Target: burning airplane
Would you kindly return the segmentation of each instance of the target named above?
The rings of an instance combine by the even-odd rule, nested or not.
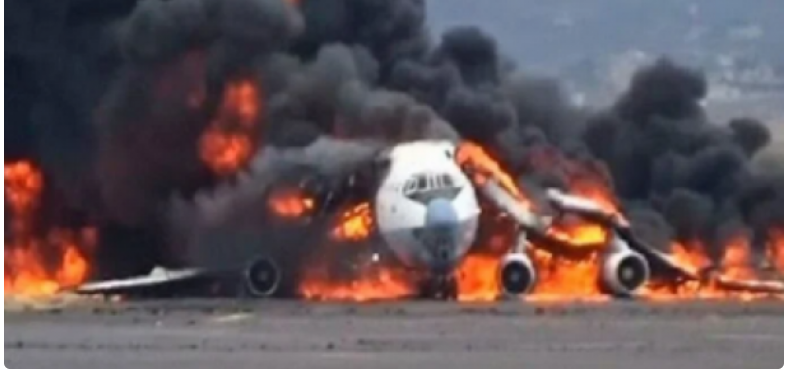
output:
[[[712,124],[699,105],[707,90],[701,74],[664,60],[642,69],[612,108],[598,110],[573,107],[552,80],[527,76],[507,65],[494,40],[477,28],[461,27],[447,32],[437,44],[430,40],[421,0],[141,0],[127,8],[107,6],[96,33],[77,33],[80,38],[103,37],[83,44],[97,50],[73,58],[89,60],[65,65],[22,50],[19,58],[65,74],[48,74],[52,88],[10,120],[12,153],[6,155],[6,215],[8,224],[5,250],[6,294],[45,294],[82,287],[83,292],[108,286],[84,282],[137,278],[113,285],[112,289],[190,278],[202,273],[240,276],[242,290],[262,296],[283,290],[313,300],[361,300],[399,298],[426,292],[469,300],[491,300],[506,292],[532,299],[556,297],[605,298],[609,294],[664,299],[703,296],[753,296],[782,291],[782,282],[762,282],[763,275],[783,270],[782,174],[753,170],[753,157],[768,145],[768,129],[753,119],[737,119],[726,125]],[[423,230],[396,236],[398,201],[412,206],[411,226]],[[437,199],[458,189],[467,197],[463,207]],[[452,220],[465,210],[473,220]],[[79,66],[92,66],[94,70],[69,71]]]
[[[544,190],[544,207],[537,208],[481,148],[471,143],[455,144],[449,141],[421,140],[395,145],[347,163],[343,172],[333,171],[328,178],[308,173],[296,184],[273,189],[269,195],[267,208],[273,216],[293,219],[323,230],[313,234],[319,244],[333,243],[338,254],[319,247],[282,252],[267,252],[271,247],[259,246],[239,268],[224,270],[209,267],[176,271],[172,274],[156,274],[133,281],[112,281],[89,283],[76,289],[81,293],[126,293],[211,276],[218,280],[222,274],[237,277],[241,291],[253,297],[288,296],[320,297],[320,285],[301,271],[311,266],[308,259],[323,259],[317,263],[322,268],[342,270],[346,279],[363,278],[358,273],[387,273],[385,286],[379,286],[379,293],[393,286],[398,298],[419,296],[466,300],[478,292],[459,280],[478,276],[461,276],[459,268],[472,257],[492,258],[492,289],[486,292],[489,299],[498,299],[501,295],[525,297],[538,285],[538,271],[533,260],[537,249],[554,259],[587,262],[595,265],[596,281],[586,281],[590,287],[611,296],[630,297],[640,295],[656,269],[655,279],[676,278],[686,281],[700,281],[699,272],[674,257],[640,241],[621,214],[590,199],[552,189]],[[482,210],[509,222],[508,226],[495,222],[493,227],[509,229],[500,233],[513,239],[499,253],[482,246],[476,251]],[[195,217],[228,218],[238,215],[236,198],[207,197]],[[757,289],[764,293],[782,293],[782,284],[757,281],[754,274],[732,273],[712,281]],[[318,154],[339,148],[337,141],[321,139],[311,145],[312,155],[301,161],[324,161],[330,156]],[[575,242],[571,227],[598,232],[585,243]],[[741,248],[728,254],[740,267]],[[362,243],[359,252],[351,252],[345,243]],[[290,169],[319,168],[315,166],[291,164]],[[241,193],[247,181],[230,189]],[[292,263],[291,254],[298,254],[297,262]],[[225,224],[232,231],[239,224]]]

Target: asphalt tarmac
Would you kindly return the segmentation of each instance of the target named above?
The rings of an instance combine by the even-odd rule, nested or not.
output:
[[[422,368],[781,368],[784,364],[784,302],[651,303],[623,302],[572,304],[499,303],[483,305],[434,302],[359,304],[321,304],[300,302],[228,301],[178,301],[68,304],[62,307],[39,307],[5,304],[5,366],[9,368]]]

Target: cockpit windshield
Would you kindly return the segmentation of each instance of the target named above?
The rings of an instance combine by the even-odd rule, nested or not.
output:
[[[403,190],[404,195],[409,195],[421,192],[424,192],[440,190],[450,190],[459,188],[452,176],[442,173],[430,174],[425,173],[412,176],[404,185]]]

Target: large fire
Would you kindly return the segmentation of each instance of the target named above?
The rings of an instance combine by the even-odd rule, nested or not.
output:
[[[529,301],[560,300],[604,301],[609,299],[599,288],[598,281],[600,269],[599,252],[590,253],[584,258],[561,258],[546,250],[536,249],[532,253],[538,274],[538,281],[533,292],[525,299]],[[640,297],[651,300],[704,299],[736,298],[742,300],[747,300],[772,296],[764,293],[734,292],[720,285],[724,281],[728,282],[736,280],[756,277],[755,271],[751,265],[750,245],[746,237],[738,236],[729,240],[724,249],[724,255],[714,278],[704,281],[690,281],[658,283],[654,282],[644,288]],[[490,301],[499,297],[501,292],[498,280],[498,273],[501,259],[498,253],[488,252],[484,253],[471,253],[458,270],[459,301]],[[711,268],[713,264],[701,243],[695,242],[689,244],[674,243],[671,252],[685,266],[697,272]],[[563,236],[569,235],[571,243],[578,245],[603,244],[605,240],[604,236],[591,226],[576,228]],[[782,260],[782,246],[775,245],[775,252],[781,252],[776,260]]]
[[[93,228],[79,230],[55,229],[42,230],[38,216],[44,190],[44,175],[30,162],[5,163],[5,196],[7,219],[4,255],[4,295],[49,295],[85,281],[91,271],[89,258],[99,235]],[[369,243],[375,227],[372,203],[364,202],[338,213],[335,223],[326,228],[325,250],[314,251],[299,271],[298,292],[307,299],[363,301],[409,297],[417,290],[411,274],[385,264]],[[196,156],[216,177],[230,177],[247,165],[261,143],[260,136],[265,120],[266,106],[264,84],[250,78],[236,78],[225,84],[216,108],[204,108],[209,99],[203,87],[184,98],[191,111],[208,111],[211,119],[196,143]],[[571,248],[562,252],[580,252],[566,257],[533,242],[528,245],[537,273],[538,281],[529,299],[606,299],[598,284],[602,256],[612,235],[605,227],[569,217],[561,218],[549,228],[546,234]],[[670,254],[687,270],[701,278],[688,281],[653,281],[644,288],[643,296],[650,299],[709,298],[739,296],[745,299],[759,296],[751,293],[731,293],[722,285],[730,281],[759,277],[754,263],[752,239],[748,234],[736,234],[725,243],[719,258],[712,258],[709,245],[695,239],[671,243]],[[498,279],[501,259],[514,242],[510,227],[500,226],[484,236],[463,261],[456,272],[459,301],[489,301],[497,299],[501,292]],[[554,171],[571,193],[593,201],[622,221],[621,204],[616,198],[605,170],[588,162],[571,160],[556,148],[534,148],[526,161],[533,170]],[[521,189],[514,174],[509,171],[479,144],[464,141],[457,149],[456,162],[466,169],[475,185],[482,186],[492,179],[528,210],[539,211],[538,202]],[[266,202],[268,211],[282,218],[291,219],[304,218],[317,211],[318,202],[300,188],[272,190]],[[766,251],[771,263],[782,275],[784,271],[783,226],[769,230]],[[180,87],[162,78],[160,88],[166,99]],[[321,120],[328,113],[310,114],[310,105],[298,109]],[[300,6],[303,0],[285,0],[292,7]],[[185,59],[201,66],[201,58]]]
[[[568,258],[556,257],[554,253],[536,248],[532,254],[538,276],[538,282],[532,295],[527,298],[531,300],[578,298],[589,298],[594,300],[603,297],[597,283],[599,268],[597,253],[587,253]],[[502,243],[489,245],[493,252],[474,252],[469,255],[460,267],[457,273],[459,289],[458,301],[489,301],[498,298],[501,292],[498,277],[502,252],[511,245]],[[604,247],[608,239],[608,233],[598,226],[587,224],[551,228],[550,232],[557,238],[569,244],[581,247],[593,246],[597,249]],[[491,242],[505,241],[498,237]]]
[[[570,251],[584,252],[560,258],[553,250],[536,248],[531,252],[538,275],[538,282],[527,300],[580,300],[603,301],[610,298],[602,292],[598,282],[601,269],[601,256],[610,239],[610,232],[603,226],[583,221],[578,218],[564,217],[547,231],[550,236],[571,246]],[[361,301],[399,298],[411,296],[418,291],[405,273],[380,263],[358,262],[351,279],[334,277],[330,263],[356,253],[333,250],[308,261],[299,286],[300,295],[315,300],[352,300]],[[499,226],[485,244],[469,253],[456,272],[459,302],[491,301],[500,297],[501,291],[498,279],[501,256],[511,247],[513,240],[504,226]],[[524,205],[531,207],[531,203],[517,187],[510,175],[477,145],[468,143],[459,148],[457,159],[462,165],[470,165],[476,173],[472,177],[476,184],[483,184],[489,178],[496,179]],[[735,296],[745,299],[752,298],[756,294],[730,293],[711,281],[671,281],[665,284],[652,283],[644,288],[643,297],[657,300],[687,298],[715,298]],[[368,239],[374,228],[373,215],[370,204],[366,202],[347,209],[338,215],[337,223],[329,231],[330,239],[351,248],[351,244]],[[721,279],[750,278],[755,276],[750,257],[750,245],[747,237],[741,234],[727,241],[717,276]],[[598,181],[594,183],[591,174],[572,173],[570,192],[597,202],[611,213],[619,214],[618,204],[610,190]],[[671,254],[687,269],[698,275],[714,265],[705,247],[701,242],[673,243]],[[302,197],[291,196],[288,200],[278,199],[279,205],[289,210],[278,210],[281,215],[302,215],[305,201]],[[782,271],[782,232],[772,231],[770,251]]]
[[[722,285],[741,280],[754,279],[758,276],[753,264],[749,238],[743,234],[738,234],[727,241],[724,246],[721,260],[716,268],[703,243],[696,241],[681,243],[672,243],[671,254],[678,259],[683,267],[699,275],[705,275],[704,279],[698,280],[684,281],[680,283],[654,282],[645,288],[644,297],[654,300],[695,299],[716,299],[733,297],[742,300],[747,300],[772,296],[764,293],[737,292]],[[784,249],[781,245],[780,252]]]
[[[537,249],[533,254],[539,280],[534,292],[535,296],[569,295],[573,296],[600,295],[597,283],[599,265],[597,261],[597,254],[589,253],[569,258],[560,258],[545,250]],[[498,244],[489,246],[496,252],[480,252],[471,254],[458,270],[459,300],[466,301],[491,300],[499,296],[500,288],[497,278],[500,261],[500,252],[509,249],[510,245],[502,246]],[[460,164],[469,166],[476,172],[472,177],[476,184],[484,184],[487,178],[494,178],[525,207],[532,209],[533,205],[518,188],[513,178],[479,146],[473,143],[465,142],[460,145],[456,159]],[[566,243],[582,249],[593,246],[599,250],[607,244],[609,235],[605,229],[597,225],[579,222],[559,224],[549,229],[549,235]],[[600,203],[612,213],[618,212],[612,196],[606,188],[587,179],[574,179],[576,194]],[[503,239],[499,236],[495,240]]]
[[[36,236],[34,221],[44,184],[42,175],[31,163],[20,162],[5,165],[6,201],[11,213],[10,236],[6,238],[5,257],[5,295],[47,295],[85,281],[90,268],[86,254],[95,244],[97,233],[89,229],[80,232],[54,230],[43,236]],[[369,201],[348,208],[335,217],[338,222],[328,229],[329,249],[307,260],[299,273],[298,292],[305,299],[367,301],[412,297],[418,290],[411,274],[379,262],[379,256],[367,249],[358,251],[358,245],[369,239],[374,230],[374,216]],[[610,233],[606,228],[571,217],[563,217],[548,230],[548,235],[585,253],[559,257],[553,252],[529,243],[538,276],[537,284],[526,300],[608,300],[598,286],[601,254],[608,244]],[[671,255],[695,275],[704,275],[707,270],[715,271],[710,279],[693,281],[655,281],[644,288],[643,297],[654,300],[669,300],[685,298],[725,298],[733,296],[748,300],[760,295],[749,293],[731,293],[720,285],[724,281],[757,277],[751,256],[751,244],[747,234],[738,234],[726,242],[721,258],[716,266],[702,242],[692,241],[672,244]],[[513,240],[505,226],[493,227],[492,233],[480,248],[470,252],[456,272],[459,301],[493,301],[501,296],[498,278],[501,256],[511,247]],[[496,179],[524,205],[532,205],[507,173],[477,146],[469,144],[463,147],[457,157],[461,163],[470,163],[478,173],[473,178],[481,185],[488,176]],[[256,87],[242,83],[227,90],[223,111],[233,115],[235,123],[252,129],[259,115]],[[269,194],[268,205],[272,213],[285,218],[298,218],[310,215],[315,208],[315,200],[299,189],[278,189]],[[599,203],[605,208],[617,212],[617,205],[609,190],[601,185],[593,186],[590,179],[580,179],[570,191]],[[783,274],[783,230],[777,227],[769,232],[768,255],[773,265]],[[225,150],[206,160],[219,172],[229,173],[239,168],[240,156]],[[250,133],[242,133],[241,138],[248,139]]]
[[[96,233],[92,228],[77,232],[60,229],[53,230],[39,237],[35,227],[36,215],[44,185],[42,173],[30,163],[24,162],[6,163],[4,167],[6,205],[11,214],[10,228],[5,238],[4,259],[4,296],[38,296],[54,294],[63,288],[72,287],[85,281],[89,271],[89,265],[85,252],[94,247],[96,240]]]
[[[250,81],[238,81],[230,84],[225,88],[221,103],[213,120],[201,138],[199,146],[202,160],[217,174],[224,176],[235,172],[247,163],[253,153],[256,143],[256,131],[261,111],[260,104],[261,94],[256,84]]]
[[[299,295],[309,300],[332,301],[366,301],[401,298],[409,296],[415,291],[406,273],[375,262],[367,257],[374,257],[368,252],[353,252],[353,250],[344,250],[343,246],[349,247],[351,243],[366,241],[373,231],[374,222],[369,203],[362,203],[345,210],[338,215],[336,224],[329,232],[329,237],[333,242],[314,252],[303,262],[297,287]],[[285,189],[274,191],[267,202],[273,212],[284,218],[300,218],[306,215],[313,209],[314,200],[298,190]],[[365,263],[360,259],[365,256]]]
[[[305,263],[299,286],[299,294],[310,300],[342,300],[363,301],[404,298],[412,295],[415,290],[408,275],[403,271],[375,262],[374,255],[367,250],[359,253],[341,249],[341,243],[348,244],[367,240],[375,227],[370,205],[366,202],[346,209],[338,217],[338,222],[330,231],[329,237],[336,243],[327,246],[333,248],[320,251]],[[339,277],[333,276],[331,265],[346,259],[355,260],[351,271],[344,270]]]

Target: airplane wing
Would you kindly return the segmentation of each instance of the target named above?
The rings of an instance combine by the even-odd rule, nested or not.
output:
[[[781,281],[768,281],[764,280],[742,279],[731,278],[726,276],[718,276],[714,281],[718,286],[726,290],[735,291],[742,291],[754,293],[779,294],[784,294],[784,283]]]
[[[551,218],[539,216],[528,210],[493,179],[487,179],[480,188],[487,198],[500,208],[503,212],[510,216],[521,226],[526,230],[537,232],[544,232],[551,224]]]
[[[610,213],[593,201],[554,190],[548,190],[546,196],[551,206],[561,212],[577,215],[591,221],[605,225],[612,230],[635,251],[642,255],[655,273],[681,280],[690,280],[707,282],[707,278],[711,278],[711,282],[723,289],[730,290],[780,294],[784,294],[784,283],[780,281],[768,281],[756,279],[744,279],[710,274],[679,262],[677,258],[650,245],[635,235],[629,223],[615,213]],[[545,230],[554,220],[550,217],[541,217],[527,209],[490,178],[481,188],[482,192],[503,211],[519,224],[524,231],[534,235],[557,248],[576,248],[546,235]]]
[[[185,282],[193,281],[208,275],[206,272],[198,269],[193,269],[171,270],[160,267],[156,267],[148,275],[132,277],[131,278],[89,282],[76,287],[73,291],[78,294],[91,295],[107,295],[139,292],[143,293],[153,289],[170,286]]]

